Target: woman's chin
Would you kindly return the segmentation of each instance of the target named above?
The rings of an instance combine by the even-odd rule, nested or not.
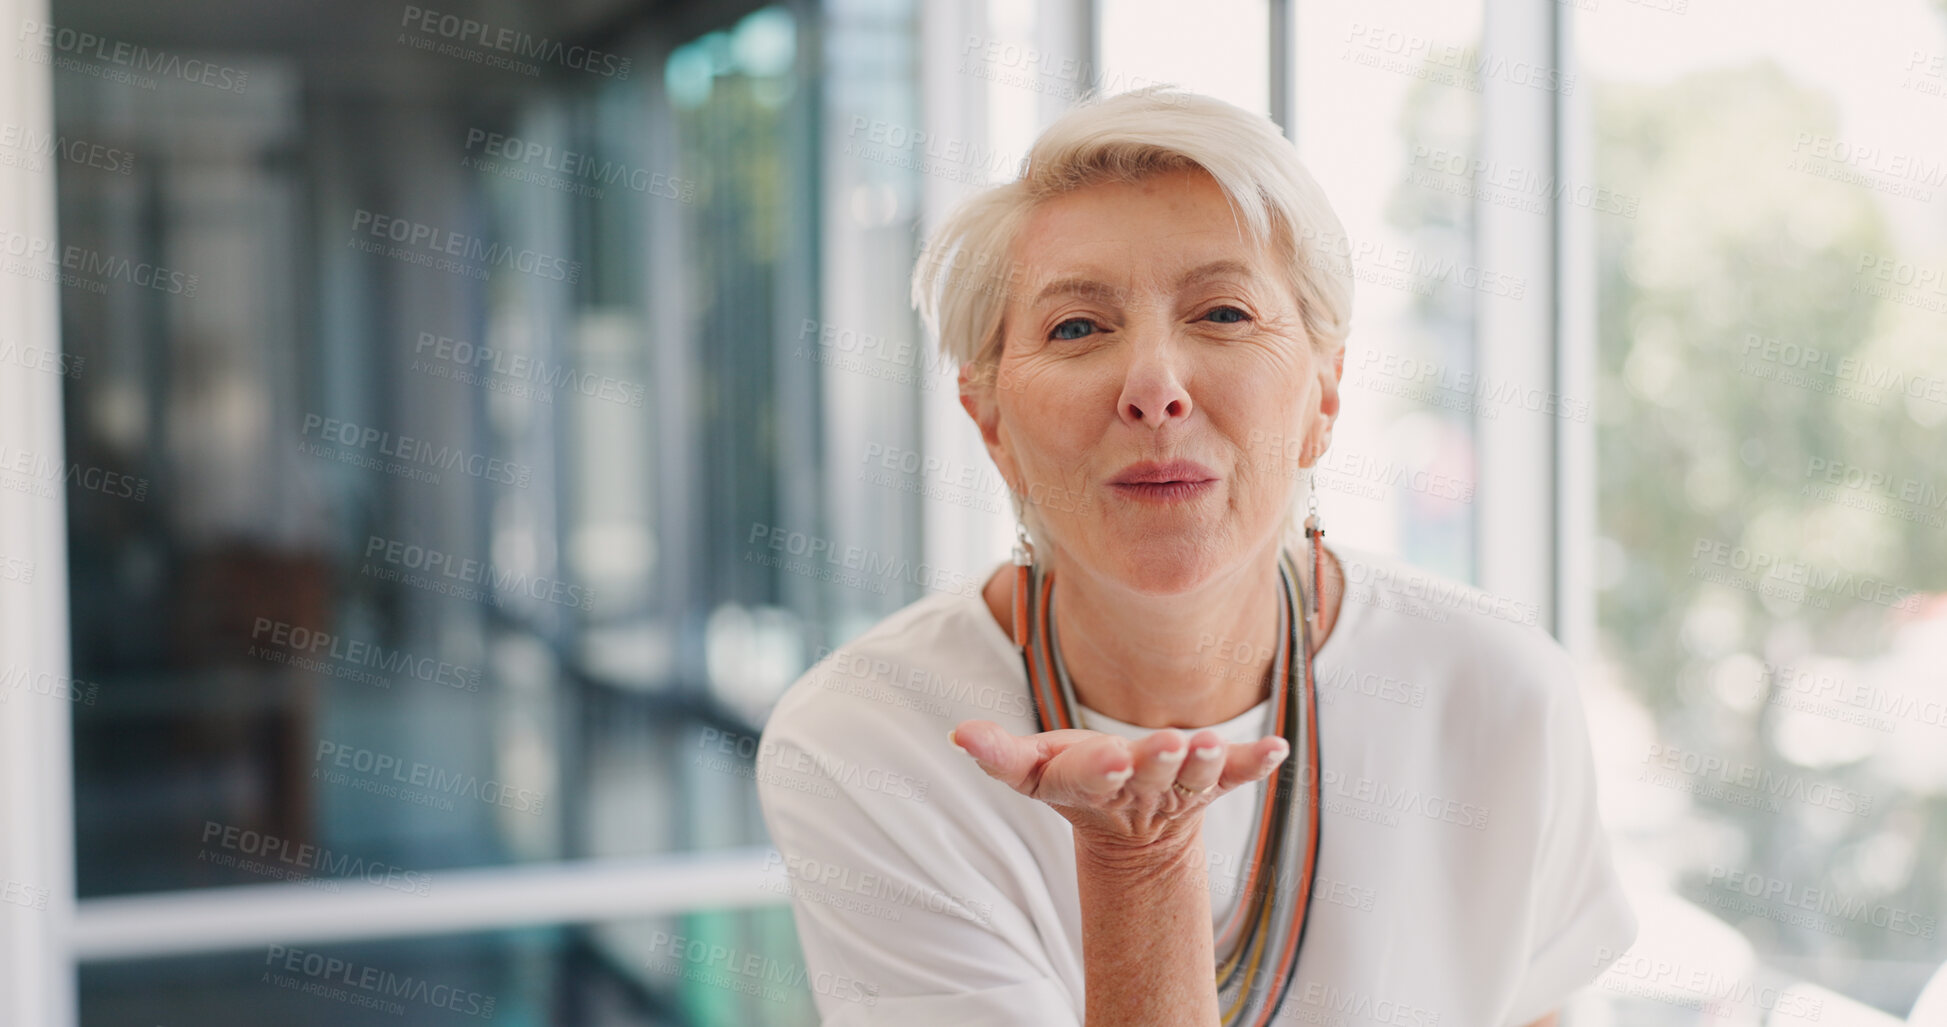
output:
[[[1126,588],[1143,595],[1159,597],[1193,592],[1206,585],[1220,569],[1209,548],[1188,540],[1177,542],[1149,542],[1136,544],[1118,554],[1116,577]]]

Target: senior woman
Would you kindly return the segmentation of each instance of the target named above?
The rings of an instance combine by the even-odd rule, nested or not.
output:
[[[980,589],[917,600],[819,661],[776,705],[759,748],[756,779],[825,1025],[1049,1025],[1384,1024],[1408,1027],[1500,1027],[1553,1022],[1564,999],[1624,953],[1637,933],[1598,822],[1588,737],[1568,655],[1520,607],[1372,552],[1325,542],[1309,473],[1332,442],[1352,294],[1338,217],[1270,121],[1199,94],[1155,88],[1089,101],[1050,125],[1031,150],[1021,179],[975,195],[935,230],[914,277],[915,302],[959,368],[961,400],[1017,502],[1019,545]]]

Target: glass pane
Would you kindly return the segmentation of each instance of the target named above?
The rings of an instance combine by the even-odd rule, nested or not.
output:
[[[1355,281],[1354,327],[1347,343],[1342,382],[1343,407],[1333,445],[1316,467],[1322,518],[1345,543],[1400,555],[1411,563],[1462,581],[1474,581],[1475,418],[1538,416],[1519,404],[1483,398],[1475,379],[1477,289],[1488,280],[1474,265],[1476,188],[1463,174],[1478,151],[1482,62],[1471,58],[1479,52],[1483,12],[1480,1],[1439,4],[1298,3],[1296,36],[1297,138],[1301,155],[1331,200],[1347,233],[1330,252]]]
[[[77,850],[83,897],[391,871],[405,873],[763,843],[746,754],[701,762],[707,741],[753,737],[774,696],[853,622],[874,621],[918,592],[909,581],[861,592],[767,557],[800,537],[834,537],[825,521],[851,483],[824,471],[823,365],[789,349],[819,309],[821,125],[808,48],[829,38],[875,57],[879,102],[911,105],[913,20],[901,2],[838,10],[819,36],[782,5],[710,17],[510,8],[503,23],[470,22],[421,8],[318,25],[315,38],[230,4],[198,5],[167,23],[87,0],[58,0],[53,39],[106,41],[54,63],[59,134],[101,147],[98,160],[60,163],[60,233],[75,266],[63,292],[69,454],[88,469],[69,484],[75,676],[95,687],[75,713]],[[902,298],[911,242],[878,224],[875,258],[831,273],[848,290]],[[917,562],[912,496],[844,522],[892,559]],[[120,45],[173,69],[192,59],[198,75],[115,73]],[[913,419],[893,407],[873,438],[913,449]]]
[[[1191,5],[1165,0],[1104,0],[1098,6],[1099,66],[1080,73],[1087,85],[1109,95],[1163,82],[1216,97],[1251,111],[1269,113],[1269,5],[1267,0],[1208,0]]]
[[[905,285],[918,244],[918,219],[925,191],[963,174],[977,179],[1013,165],[990,149],[964,147],[925,125],[921,116],[918,6],[904,0],[830,0],[822,6],[824,154],[816,175],[801,172],[795,178],[818,189],[824,213],[817,254],[822,277],[816,317],[788,326],[782,350],[791,366],[780,373],[796,381],[815,365],[818,390],[804,401],[819,408],[823,510],[796,509],[763,526],[743,525],[757,560],[781,564],[796,598],[782,606],[813,605],[826,616],[801,664],[781,681],[772,679],[751,716],[763,720],[778,692],[825,650],[838,645],[942,583],[916,571],[922,546],[922,508],[933,482],[919,472],[921,396],[951,394],[952,380],[921,338]]]
[[[81,1027],[115,1027],[131,1023],[280,1024],[289,1027],[357,1027],[408,1024],[569,1024],[608,1027],[814,1027],[814,989],[865,1000],[874,997],[870,984],[808,975],[787,909],[717,911],[575,929],[544,928],[403,941],[267,945],[234,952],[93,966],[83,969]]]
[[[1590,88],[1595,185],[1616,202],[1595,217],[1598,279],[1599,614],[1604,663],[1587,693],[1607,776],[1601,792],[1646,896],[1639,943],[1589,991],[1595,1022],[1698,1024],[1703,1010],[1749,1023],[1786,1011],[1802,1022],[1845,1022],[1850,1000],[1901,1018],[1945,954],[1939,922],[1947,897],[1947,530],[1947,233],[1944,229],[1947,9],[1933,3],[1878,7],[1867,20],[1815,4],[1606,4],[1577,11],[1579,57]],[[1794,978],[1829,991],[1780,992]]]

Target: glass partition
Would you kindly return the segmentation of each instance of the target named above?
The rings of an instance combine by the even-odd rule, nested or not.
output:
[[[1947,953],[1938,920],[1947,903],[1947,610],[1947,452],[1940,444],[1947,421],[1947,244],[1940,213],[1947,165],[1939,55],[1947,50],[1947,9],[1927,4],[1878,9],[1866,22],[1811,5],[1609,4],[1578,14],[1594,162],[1593,196],[1612,209],[1595,217],[1599,378],[1597,580],[1601,659],[1588,680],[1606,811],[1646,900],[1639,943],[1588,992],[1596,1022],[1880,1023],[1903,1017]]]
[[[749,747],[771,702],[818,651],[918,595],[910,581],[861,591],[774,558],[790,538],[834,535],[830,512],[854,493],[842,473],[827,474],[826,366],[802,352],[829,290],[903,297],[911,240],[884,235],[878,262],[823,263],[824,90],[851,77],[851,58],[877,60],[876,102],[911,104],[914,25],[905,4],[517,7],[463,17],[409,4],[287,11],[209,0],[156,17],[92,0],[56,0],[50,18],[58,133],[102,155],[58,167],[60,234],[75,267],[62,288],[67,446],[75,463],[102,471],[69,484],[74,677],[90,689],[75,711],[76,837],[81,898],[297,882],[329,892],[355,878],[384,882],[410,905],[452,871],[763,845]],[[809,985],[783,974],[754,998],[651,959],[656,931],[624,924],[304,949],[498,998],[501,1019],[660,1023],[809,1022]],[[82,978],[86,1022],[155,1021],[420,1022],[477,1012],[320,1003],[291,983],[266,984],[259,952],[96,964]],[[788,957],[795,943],[781,894],[769,909],[695,916],[658,929]],[[907,562],[917,559],[914,498],[849,511],[844,527]],[[120,46],[209,74],[127,74],[112,58]],[[918,447],[911,414],[872,422],[881,446]],[[310,962],[274,973],[302,985]]]

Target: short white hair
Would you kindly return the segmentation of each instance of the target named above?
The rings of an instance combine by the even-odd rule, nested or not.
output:
[[[1330,354],[1345,343],[1354,293],[1349,263],[1338,254],[1345,238],[1341,221],[1290,143],[1270,119],[1212,97],[1167,86],[1153,86],[1110,96],[1089,98],[1045,128],[1030,150],[1020,178],[966,197],[932,232],[913,272],[910,297],[928,329],[937,334],[943,357],[955,365],[971,365],[974,380],[990,384],[1002,349],[1004,312],[1021,265],[1012,250],[1028,216],[1039,202],[1100,182],[1133,182],[1155,172],[1201,168],[1219,184],[1251,240],[1283,259],[1311,343]]]

